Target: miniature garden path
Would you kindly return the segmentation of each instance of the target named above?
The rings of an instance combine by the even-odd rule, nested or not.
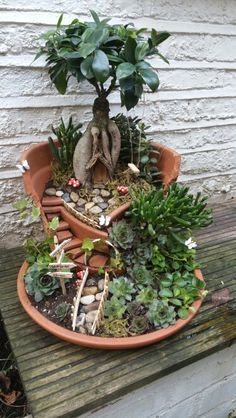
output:
[[[77,417],[83,413],[105,405],[107,402],[185,366],[224,348],[236,341],[236,261],[235,257],[236,245],[236,203],[234,201],[219,205],[214,210],[214,224],[198,234],[199,258],[203,266],[202,270],[207,283],[209,293],[198,315],[182,331],[166,340],[145,348],[126,351],[107,351],[88,349],[63,342],[47,333],[34,324],[21,307],[16,295],[16,279],[18,270],[23,260],[22,249],[2,250],[0,257],[0,304],[1,312],[12,348],[17,361],[32,413],[35,418],[46,418],[61,417],[68,418]]]

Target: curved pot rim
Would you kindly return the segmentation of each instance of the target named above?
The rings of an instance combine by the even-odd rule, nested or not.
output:
[[[109,349],[113,349],[113,350],[138,348],[144,346],[149,345],[162,340],[172,335],[180,330],[189,323],[199,310],[203,300],[201,298],[195,301],[191,306],[195,308],[195,312],[190,312],[189,316],[186,320],[178,319],[175,324],[168,327],[168,328],[155,331],[144,335],[116,338],[100,337],[80,334],[64,328],[52,322],[42,315],[31,303],[26,292],[23,278],[28,268],[28,264],[25,260],[19,272],[17,280],[17,288],[18,296],[23,307],[27,313],[34,321],[48,332],[61,339],[71,343],[92,348]],[[200,280],[204,280],[201,272],[198,268],[195,272],[195,274]]]

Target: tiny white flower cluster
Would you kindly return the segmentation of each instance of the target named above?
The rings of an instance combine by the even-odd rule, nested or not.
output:
[[[185,241],[185,245],[189,248],[187,249],[192,249],[197,247],[197,243],[193,241],[191,237],[189,239]]]
[[[111,218],[112,217],[101,215],[99,219],[99,225],[102,226],[108,226],[110,224]]]

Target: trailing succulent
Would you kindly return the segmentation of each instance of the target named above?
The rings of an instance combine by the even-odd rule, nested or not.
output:
[[[39,266],[36,262],[31,266],[30,266],[24,278],[27,291],[28,294],[34,297],[35,301],[38,302],[42,301],[45,297],[53,294],[60,286],[59,280],[47,274],[48,270],[47,271],[47,266]]]

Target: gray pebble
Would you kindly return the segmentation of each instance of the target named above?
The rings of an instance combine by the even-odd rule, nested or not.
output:
[[[103,291],[104,287],[104,279],[100,279],[98,282],[98,289],[101,291]]]
[[[62,197],[65,202],[68,203],[70,202],[70,197],[69,193],[64,193]]]
[[[99,203],[98,206],[103,210],[105,210],[108,206],[109,205],[105,202],[101,202],[103,203]]]
[[[49,187],[51,188],[47,188],[45,191],[45,194],[49,196],[55,196],[56,194],[56,189],[52,187]]]
[[[83,296],[80,300],[80,302],[84,305],[88,305],[94,302],[95,300],[95,296],[93,295],[86,295],[88,296]]]
[[[93,310],[86,314],[86,323],[93,323],[95,319],[97,312],[97,310]]]
[[[63,196],[64,192],[60,190],[59,190],[57,191],[56,192],[56,196],[60,197]]]
[[[99,195],[100,194],[100,190],[96,188],[92,190],[91,194],[94,195]]]
[[[78,194],[76,192],[72,191],[70,194],[70,197],[73,202],[76,203],[78,202],[79,198]]]
[[[101,196],[104,197],[109,197],[110,196],[110,192],[104,189],[102,189],[101,192]]]
[[[86,200],[82,198],[79,198],[77,202],[78,207],[79,206],[82,206],[86,204]]]
[[[103,211],[102,210],[100,207],[96,206],[95,206],[90,209],[89,210],[90,213],[95,214],[99,214]]]
[[[96,196],[91,200],[96,204],[104,202],[103,198],[100,196]]]

